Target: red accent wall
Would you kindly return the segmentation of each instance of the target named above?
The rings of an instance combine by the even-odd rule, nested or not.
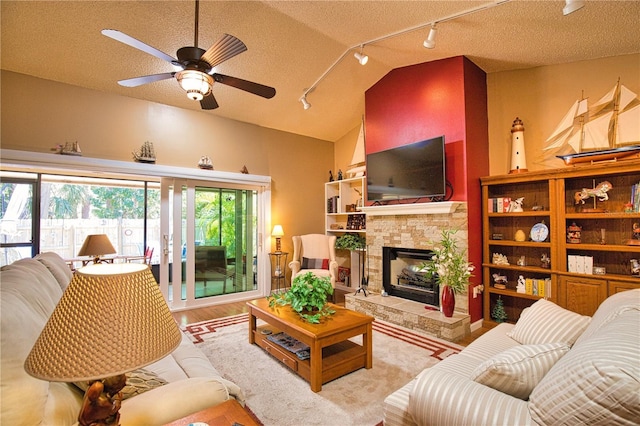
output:
[[[445,137],[446,175],[454,190],[452,201],[464,201],[468,202],[469,258],[476,268],[472,282],[474,286],[482,283],[481,198],[479,177],[489,175],[487,97],[486,74],[468,59],[462,56],[394,69],[368,90],[365,94],[366,153],[371,153],[442,135]],[[470,288],[469,309],[472,322],[482,319],[482,296],[474,299]]]

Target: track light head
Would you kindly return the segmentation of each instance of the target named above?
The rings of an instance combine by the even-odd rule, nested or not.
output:
[[[300,99],[301,102],[303,106],[304,110],[308,110],[311,106],[311,104],[307,101],[306,96],[307,95],[303,95]]]
[[[365,65],[368,61],[369,57],[365,54],[363,52],[364,45],[361,45],[360,50],[360,52],[358,52],[354,53],[354,56],[358,61],[361,65]]]
[[[429,32],[427,39],[423,42],[423,46],[426,48],[433,49],[435,46],[435,40],[437,32],[437,29],[435,24],[433,24]]]
[[[580,9],[585,6],[585,1],[583,0],[565,0],[566,5],[563,9],[563,15],[567,15],[572,13]]]

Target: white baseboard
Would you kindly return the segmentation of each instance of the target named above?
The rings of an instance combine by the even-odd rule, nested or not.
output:
[[[470,330],[472,333],[477,330],[478,330],[483,327],[482,326],[483,321],[482,319],[475,322],[470,325]]]

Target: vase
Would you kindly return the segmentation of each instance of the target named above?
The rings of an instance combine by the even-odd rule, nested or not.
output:
[[[452,317],[454,312],[455,304],[455,294],[451,287],[447,286],[443,286],[442,291],[441,303],[442,309],[443,314],[447,317]]]

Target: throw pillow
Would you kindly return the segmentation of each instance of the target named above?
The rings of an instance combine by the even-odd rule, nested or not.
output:
[[[127,399],[168,383],[167,381],[160,377],[155,373],[151,371],[143,369],[138,369],[126,374],[127,379],[125,387],[122,390],[123,400]],[[80,382],[74,382],[74,384],[83,391],[86,391],[90,382],[86,381],[82,381]]]
[[[558,306],[554,303],[544,299],[540,299],[529,307],[523,310],[515,326],[507,335],[521,344],[542,344],[546,343],[563,342],[571,347],[578,337],[582,334],[589,324],[591,318],[587,316],[583,316]]]
[[[527,400],[532,391],[556,362],[569,351],[569,346],[563,342],[537,345],[521,345],[502,352],[480,364],[471,374],[471,379],[479,383],[520,399]]]
[[[319,259],[309,258],[303,257],[301,269],[324,269],[328,270],[329,268],[329,259]]]

